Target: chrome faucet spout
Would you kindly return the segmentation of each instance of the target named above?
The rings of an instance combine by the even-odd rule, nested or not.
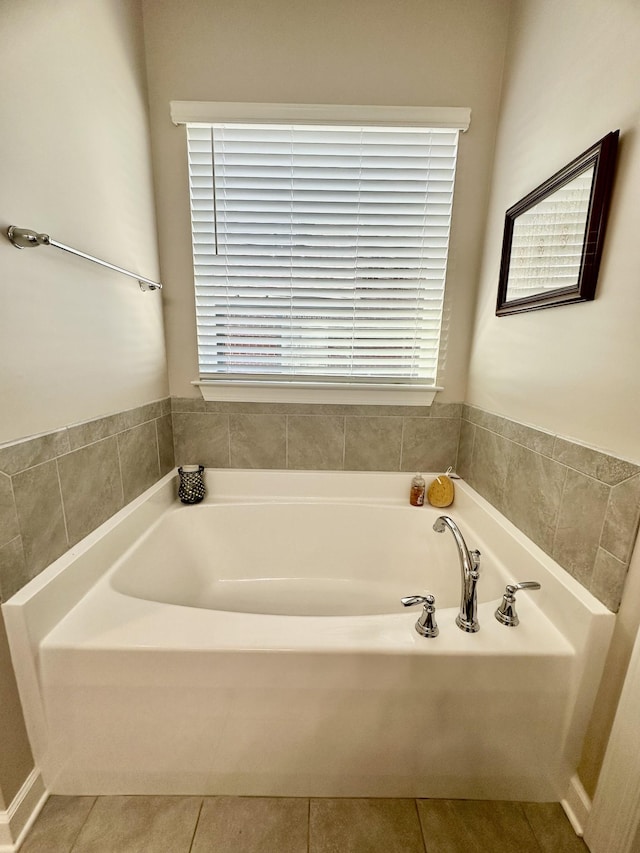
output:
[[[440,533],[447,529],[451,531],[457,547],[461,572],[461,595],[460,610],[455,622],[463,631],[472,633],[479,631],[479,624],[477,618],[477,583],[479,576],[480,552],[475,550],[470,553],[458,525],[448,516],[439,516],[433,526],[434,531]]]

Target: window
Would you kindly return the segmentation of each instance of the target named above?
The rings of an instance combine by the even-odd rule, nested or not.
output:
[[[261,121],[187,122],[187,136],[200,379],[336,387],[433,388],[436,384],[459,125],[431,127],[368,123],[269,122]]]

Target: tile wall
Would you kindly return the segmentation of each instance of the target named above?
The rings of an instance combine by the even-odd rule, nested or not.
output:
[[[178,464],[201,463],[208,467],[327,470],[444,471],[451,464],[465,480],[609,608],[617,611],[640,520],[640,466],[464,404],[434,404],[430,407],[403,407],[233,403],[209,403],[195,398],[172,398],[0,447],[0,595],[4,601],[61,554]]]
[[[610,609],[617,612],[637,532],[640,515],[640,466],[470,406],[463,405],[457,472],[475,489]]]
[[[169,399],[164,399],[132,409],[0,447],[0,599],[5,600],[71,547],[174,467],[173,439]]]
[[[209,403],[198,399],[172,398],[173,423],[176,464],[201,463],[208,467],[299,469],[316,470],[444,471],[456,462],[462,404],[435,404],[430,407],[231,403]]]

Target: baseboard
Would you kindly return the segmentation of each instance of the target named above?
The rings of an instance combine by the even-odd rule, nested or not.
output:
[[[569,788],[564,799],[561,800],[561,804],[576,834],[582,838],[584,830],[591,809],[591,801],[576,773],[570,780]]]
[[[29,830],[47,800],[48,795],[39,770],[35,767],[25,781],[15,796],[8,809],[0,812],[0,853],[17,853]]]

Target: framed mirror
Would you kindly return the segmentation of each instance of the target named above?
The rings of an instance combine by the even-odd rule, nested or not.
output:
[[[619,131],[614,130],[506,211],[496,315],[505,315],[594,299],[613,180]]]

